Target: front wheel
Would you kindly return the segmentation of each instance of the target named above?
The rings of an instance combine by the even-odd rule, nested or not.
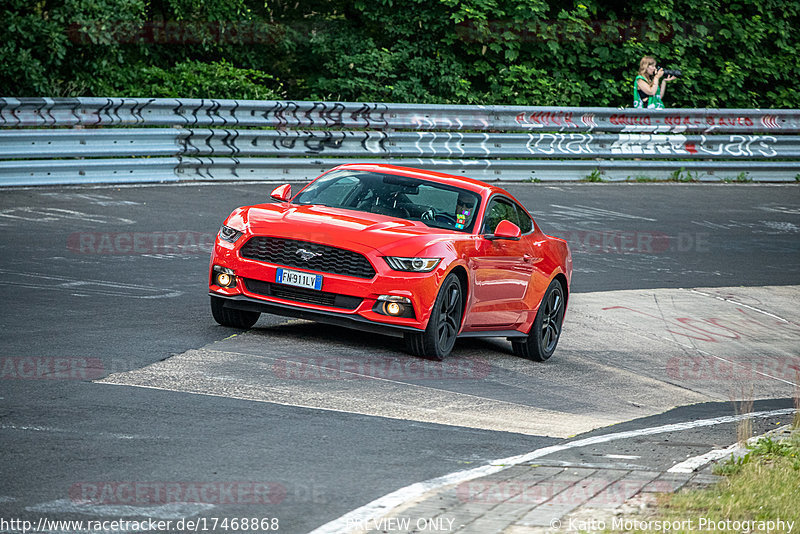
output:
[[[248,329],[256,323],[260,315],[260,312],[246,311],[223,307],[225,299],[218,297],[210,296],[210,301],[212,314],[216,322],[223,326],[241,329]]]
[[[460,326],[463,312],[461,283],[456,275],[452,273],[445,279],[438,294],[425,333],[408,333],[404,334],[407,350],[415,356],[424,357],[440,361],[450,354],[455,343]]]
[[[565,308],[564,290],[558,280],[553,280],[545,293],[530,331],[525,341],[512,341],[513,352],[518,356],[536,361],[544,361],[550,358],[554,352],[560,336]]]

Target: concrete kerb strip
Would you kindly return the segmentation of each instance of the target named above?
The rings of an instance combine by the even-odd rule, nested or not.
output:
[[[455,485],[489,475],[560,451],[626,439],[731,423],[750,418],[765,418],[793,414],[794,408],[785,409],[698,420],[590,437],[562,444],[546,447],[521,455],[496,460],[490,464],[472,469],[453,473],[401,488],[369,503],[313,530],[310,534],[339,534],[345,532],[364,532],[364,525],[373,524],[381,518],[391,516],[413,504],[433,496],[438,492]]]
[[[750,451],[750,447],[754,446],[761,440],[767,438],[775,438],[779,441],[788,438],[791,434],[792,425],[786,425],[768,432],[762,435],[749,438],[744,446],[737,443],[731,445],[723,449],[716,449],[702,455],[695,456],[677,464],[670,468],[667,472],[674,473],[690,473],[699,471],[708,464],[727,458],[732,458],[737,459],[744,456]]]

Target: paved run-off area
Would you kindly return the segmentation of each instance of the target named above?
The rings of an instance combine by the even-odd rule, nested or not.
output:
[[[366,346],[357,338],[329,340],[336,330],[303,321],[289,321],[277,328],[253,330],[182,354],[137,370],[111,375],[101,382],[229,397],[463,427],[565,438],[635,418],[657,414],[679,405],[746,398],[761,399],[791,397],[800,372],[800,325],[791,320],[800,296],[800,286],[635,290],[575,294],[571,297],[562,337],[556,355],[546,363],[536,364],[513,357],[505,340],[459,342],[452,357],[441,364],[417,360],[397,351],[391,337],[380,338]]]

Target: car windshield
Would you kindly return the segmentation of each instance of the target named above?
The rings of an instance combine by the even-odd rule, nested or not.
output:
[[[313,182],[293,199],[295,203],[309,205],[320,205],[386,215],[422,222],[428,226],[466,232],[472,231],[481,197],[476,193],[455,187],[405,176],[364,171],[343,170],[330,172]]]

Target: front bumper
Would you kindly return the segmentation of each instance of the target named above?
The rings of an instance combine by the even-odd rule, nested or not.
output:
[[[356,314],[300,307],[294,304],[287,304],[254,298],[239,294],[227,295],[209,291],[210,296],[224,299],[226,308],[266,313],[303,319],[356,329],[373,333],[396,336],[401,336],[405,333],[419,333],[423,331],[417,327],[396,324],[378,323]]]

